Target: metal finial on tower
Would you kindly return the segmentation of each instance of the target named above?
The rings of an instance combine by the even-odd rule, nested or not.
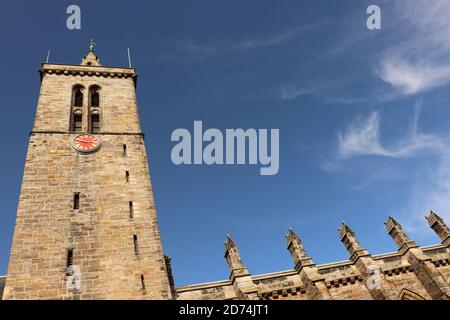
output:
[[[82,60],[81,65],[92,66],[101,66],[100,60],[98,56],[95,54],[94,49],[96,46],[96,44],[93,39],[90,39],[89,51],[87,55],[84,56]]]
[[[90,39],[90,43],[89,50],[90,52],[94,52],[94,48],[96,45],[93,39]]]

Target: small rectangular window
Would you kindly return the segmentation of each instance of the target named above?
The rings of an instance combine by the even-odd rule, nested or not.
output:
[[[125,175],[126,179],[126,182],[129,183],[130,181],[130,175],[129,171],[126,171]]]
[[[138,244],[137,235],[133,235],[134,246],[135,254],[135,255],[139,255],[139,248]]]
[[[92,114],[91,117],[91,131],[92,133],[96,133],[100,132],[100,115],[98,114]]]
[[[74,210],[78,210],[80,207],[80,193],[76,192],[78,193],[74,193],[73,198],[73,208]]]
[[[71,249],[70,248],[67,252],[67,268],[68,268],[73,265],[73,250]]]
[[[125,144],[123,144],[123,156],[126,157],[127,155],[127,145]]]
[[[141,275],[141,286],[142,290],[145,290],[145,282],[144,275]]]
[[[73,120],[72,129],[73,131],[79,133],[77,132],[82,132],[82,115],[80,114],[76,114],[73,116]]]
[[[133,203],[131,200],[129,203],[129,215],[130,219],[133,219],[134,217],[134,210]]]

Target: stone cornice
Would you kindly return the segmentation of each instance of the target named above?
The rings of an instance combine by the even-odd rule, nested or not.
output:
[[[265,300],[278,299],[279,296],[284,297],[301,294],[306,294],[306,286],[295,286],[295,287],[279,289],[264,292],[258,293],[258,297],[263,300]]]
[[[91,134],[87,132],[79,132],[59,131],[42,131],[34,130],[30,132],[30,135],[37,134],[59,134],[70,135],[87,134]],[[144,133],[140,132],[100,132],[93,134],[96,135],[133,135],[144,136]]]
[[[252,276],[252,279],[255,281],[264,280],[272,278],[276,278],[279,277],[296,275],[298,273],[294,270],[287,270],[283,271],[275,272],[263,274]]]
[[[398,275],[402,273],[414,272],[410,265],[407,265],[405,264],[403,265],[392,267],[384,267],[382,270],[383,273],[387,276]]]
[[[224,281],[219,281],[203,283],[192,285],[183,286],[177,287],[176,288],[177,293],[200,290],[207,289],[215,288],[216,287],[231,286],[231,281],[229,280],[222,280]]]
[[[363,280],[362,276],[360,275],[348,275],[350,276],[345,276],[328,280],[325,281],[327,288],[345,286],[349,284],[354,284],[357,282],[362,282]]]
[[[76,76],[96,77],[115,78],[131,78],[136,81],[138,75],[135,68],[114,67],[96,66],[75,65],[59,64],[51,64],[43,63],[39,71],[41,75],[41,79],[46,74],[50,75],[55,74],[55,75]]]
[[[439,259],[439,258],[437,259],[433,259],[432,262],[436,267],[440,267],[450,265],[450,259],[445,258]]]
[[[346,260],[342,261],[331,263],[322,264],[317,266],[318,269],[321,270],[329,269],[339,267],[343,267],[350,266],[354,265],[354,262],[349,260]]]
[[[437,245],[433,245],[421,247],[422,251],[424,252],[428,252],[436,250],[441,250],[446,248],[447,246],[440,244],[435,244]]]
[[[389,258],[398,258],[402,257],[402,253],[401,253],[397,251],[395,252],[391,252],[389,253],[379,254],[374,255],[371,257],[375,260],[381,260]]]

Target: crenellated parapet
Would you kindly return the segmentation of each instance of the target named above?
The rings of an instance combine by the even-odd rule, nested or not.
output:
[[[230,280],[176,288],[178,299],[252,299],[275,300],[312,300],[327,299],[348,300],[352,299],[385,300],[412,299],[448,299],[449,295],[450,278],[449,229],[442,218],[432,211],[426,218],[430,226],[441,239],[442,244],[425,247],[421,247],[411,240],[401,225],[390,216],[385,223],[388,234],[393,238],[398,247],[398,252],[373,255],[361,245],[355,233],[346,222],[339,227],[339,237],[349,254],[349,260],[340,262],[317,265],[308,254],[299,236],[290,228],[286,235],[286,243],[293,260],[293,269],[261,275],[251,275],[243,262],[236,243],[228,235],[225,245],[225,257],[230,270]]]

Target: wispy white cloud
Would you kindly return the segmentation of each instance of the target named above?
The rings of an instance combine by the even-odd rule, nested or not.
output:
[[[212,45],[202,45],[195,43],[193,39],[185,39],[185,40],[174,43],[175,48],[179,50],[179,51],[192,53],[197,54],[213,55],[217,53],[217,49],[216,46]]]
[[[211,44],[202,44],[196,43],[193,39],[185,39],[181,41],[177,41],[170,44],[177,50],[177,51],[189,57],[189,58],[202,59],[214,56],[219,52],[219,48],[215,45]]]
[[[200,58],[206,58],[223,54],[238,54],[247,51],[255,50],[261,48],[277,46],[290,41],[299,36],[303,33],[311,29],[316,27],[316,25],[308,25],[306,26],[298,27],[286,30],[276,33],[269,34],[262,36],[240,40],[237,40],[233,42],[220,40],[218,41],[211,41],[208,43],[201,43],[191,38],[185,39],[181,41],[171,42],[171,45],[179,52]]]
[[[450,225],[450,148],[446,148],[439,156],[435,167],[431,170],[426,171],[421,179],[417,180],[409,198],[409,203],[399,214],[402,216],[407,217],[405,225],[406,230],[417,235],[429,235],[429,229],[424,217],[431,210],[437,213]]]
[[[314,92],[314,90],[301,88],[296,87],[292,85],[286,85],[281,88],[279,92],[279,100],[293,100],[300,96],[307,94],[310,94]]]
[[[450,0],[395,0],[383,6],[383,13],[390,16],[384,20],[382,28],[383,38],[372,42],[370,37],[375,37],[379,32],[358,31],[352,28],[344,28],[345,37],[339,37],[339,42],[317,54],[315,63],[325,63],[338,60],[345,54],[351,56],[352,52],[358,50],[359,54],[366,54],[372,58],[371,67],[373,79],[369,79],[372,83],[371,89],[363,92],[346,92],[345,87],[354,86],[355,81],[361,81],[360,77],[355,77],[351,69],[345,77],[339,74],[339,83],[334,82],[334,75],[323,79],[315,86],[316,97],[325,103],[344,104],[351,104],[369,101],[374,102],[386,102],[413,95],[421,94],[450,83],[450,18]],[[375,79],[380,79],[391,87],[380,87]],[[343,89],[336,91],[336,85]],[[301,86],[302,78],[296,85]]]
[[[250,50],[261,47],[268,47],[278,45],[289,41],[293,39],[299,35],[303,31],[308,27],[304,27],[302,28],[296,28],[289,30],[287,30],[281,33],[269,35],[265,37],[252,39],[247,39],[239,42],[231,46],[236,49]]]
[[[346,95],[341,92],[333,92],[336,88],[337,84],[330,82],[327,83],[323,82],[321,84],[315,85],[316,84],[295,85],[291,83],[275,87],[271,91],[271,98],[275,96],[279,100],[283,100],[287,101],[294,100],[305,95],[311,95],[323,104],[335,104],[348,105],[372,101],[377,98],[375,94],[371,95],[361,96],[352,95],[350,94]]]
[[[402,36],[406,34],[405,40],[398,42],[393,46],[387,49],[381,57],[376,72],[382,80],[389,84],[402,95],[412,95],[422,93],[446,84],[450,83],[450,18],[450,2],[446,0],[396,0],[394,9],[396,14],[397,27],[402,31]]]
[[[404,59],[401,54],[395,53],[390,53],[385,56],[381,62],[380,70],[377,72],[384,81],[390,84],[404,95],[412,95],[421,93],[448,83],[450,80],[450,64],[448,65],[436,63],[429,63],[432,61],[423,61],[412,63]]]
[[[359,119],[353,123],[343,132],[338,132],[338,156],[342,159],[350,158],[356,155],[386,155],[389,153],[380,145],[379,138],[379,130],[380,116],[378,112],[372,112],[366,119]]]
[[[422,104],[417,103],[408,134],[386,146],[381,143],[380,123],[382,118],[380,112],[373,112],[364,118],[359,118],[348,126],[344,131],[338,133],[338,142],[337,161],[327,163],[323,169],[329,171],[341,170],[340,164],[344,161],[357,156],[377,156],[395,159],[418,157],[425,155],[432,155],[435,165],[416,169],[414,175],[410,175],[410,193],[406,204],[400,212],[395,213],[402,220],[406,221],[405,226],[406,230],[417,235],[430,234],[423,216],[431,210],[438,212],[445,220],[450,221],[450,140],[442,136],[422,133],[418,127]],[[357,191],[365,189],[374,181],[378,181],[378,177],[371,172],[366,181],[351,189]],[[388,181],[389,176],[382,179]]]
[[[381,116],[379,112],[373,112],[367,117],[363,119],[360,118],[348,126],[345,131],[338,133],[338,159],[347,159],[355,156],[372,155],[395,158],[402,158],[413,157],[425,151],[442,152],[446,148],[441,138],[432,134],[425,134],[418,131],[418,122],[421,106],[419,103],[416,108],[410,131],[406,136],[387,147],[382,145],[380,141],[380,124]]]
[[[354,185],[349,188],[352,191],[362,192],[366,192],[374,194],[380,191],[375,187],[381,184],[388,183],[406,181],[410,178],[410,172],[407,172],[407,170],[400,170],[395,166],[393,167],[384,167],[377,170],[368,174],[367,178]]]

